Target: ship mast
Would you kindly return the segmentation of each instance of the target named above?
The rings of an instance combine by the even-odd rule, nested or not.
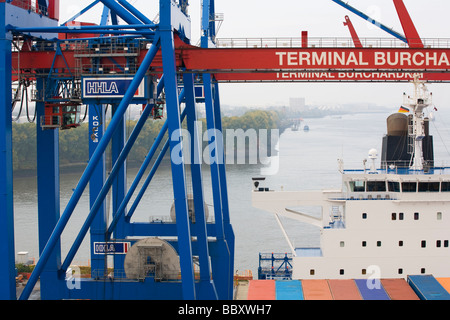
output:
[[[410,111],[412,115],[412,122],[409,126],[408,134],[411,140],[412,138],[412,147],[413,161],[410,167],[413,170],[423,170],[424,168],[423,146],[422,142],[425,135],[425,130],[423,110],[432,104],[432,94],[428,90],[424,82],[418,80],[416,75],[413,82],[414,86],[414,93],[413,97],[405,95],[405,99],[404,104]]]

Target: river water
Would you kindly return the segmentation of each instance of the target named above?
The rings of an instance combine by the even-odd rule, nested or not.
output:
[[[386,131],[386,117],[392,112],[360,113],[337,116],[328,116],[321,118],[305,119],[299,131],[286,130],[280,137],[279,146],[279,166],[275,174],[267,175],[263,186],[276,190],[315,190],[340,188],[341,179],[338,169],[337,159],[342,158],[346,169],[353,168],[362,169],[362,159],[367,158],[368,151],[374,147],[381,156],[381,140]],[[261,175],[264,165],[235,164],[227,166],[227,179],[231,220],[236,238],[235,270],[251,269],[256,278],[258,265],[258,253],[263,252],[289,252],[289,248],[275,219],[271,214],[252,207],[251,203],[252,177]],[[38,258],[37,203],[36,177],[23,177],[14,179],[15,243],[15,252],[27,251],[30,258]],[[164,165],[156,174],[147,192],[133,216],[133,221],[149,222],[150,217],[168,216],[173,202],[172,186],[169,165]],[[446,114],[439,112],[430,126],[430,132],[434,137],[436,165],[440,165],[450,158],[446,142],[450,143],[450,127],[445,124]],[[319,246],[319,232],[318,228],[283,218],[282,222],[294,246]],[[77,234],[89,210],[88,193],[85,191],[62,236],[62,257],[64,258]],[[60,187],[62,213],[76,186],[81,173],[61,174]],[[213,206],[209,168],[203,165],[205,199],[211,213]],[[83,265],[89,264],[89,237],[86,238],[72,263]],[[131,184],[138,169],[128,169],[128,183]],[[302,129],[305,124],[311,129],[307,132]]]

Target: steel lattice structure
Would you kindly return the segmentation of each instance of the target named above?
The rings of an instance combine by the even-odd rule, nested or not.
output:
[[[197,162],[200,139],[192,139],[190,164],[195,212],[195,224],[189,216],[185,158],[182,152],[181,161],[171,161],[171,166],[176,223],[132,223],[132,215],[166,152],[178,149],[181,144],[181,125],[184,120],[192,137],[198,137],[196,123],[196,103],[205,103],[208,132],[221,131],[219,82],[264,81],[409,81],[419,74],[422,79],[438,82],[449,82],[450,45],[424,46],[402,2],[394,1],[406,35],[389,32],[408,45],[404,47],[367,47],[351,28],[355,47],[309,46],[306,33],[297,45],[266,45],[247,47],[221,47],[215,36],[214,0],[202,0],[202,31],[200,48],[190,43],[190,20],[187,14],[188,0],[159,0],[159,22],[152,21],[125,0],[95,0],[78,15],[58,26],[58,0],[40,1],[33,8],[31,0],[2,0],[0,4],[1,33],[0,46],[1,92],[3,107],[0,116],[0,255],[0,299],[16,299],[14,263],[14,234],[12,184],[12,130],[11,93],[12,81],[26,80],[34,83],[36,87],[38,199],[40,257],[20,299],[28,299],[36,282],[41,279],[41,299],[232,299],[235,239],[230,217],[224,159],[219,159],[220,152],[212,152],[210,162],[215,223],[208,223],[205,218],[201,164]],[[181,277],[176,281],[157,281],[150,276],[139,282],[116,274],[111,281],[104,272],[105,256],[96,252],[96,247],[126,250],[139,237],[167,237],[179,255]],[[90,159],[66,208],[60,212],[58,128],[65,129],[75,127],[80,104],[89,104]],[[167,118],[130,188],[126,188],[126,158],[151,114],[156,114],[162,101],[163,92]],[[66,258],[61,256],[61,236],[88,183],[91,209]],[[90,232],[92,275],[75,290],[67,285],[66,273],[80,245]],[[127,140],[125,131],[125,113],[131,104],[145,104],[141,117]],[[100,24],[77,23],[75,19],[96,5],[104,5]],[[113,221],[108,225],[104,200],[111,187],[114,191]],[[132,197],[152,160],[156,160],[134,202],[128,209]],[[107,177],[105,166],[105,151],[111,142],[113,169]],[[107,128],[100,119],[104,118],[106,105],[112,105],[112,118]],[[223,149],[223,142],[210,133],[210,147],[215,150]],[[125,254],[115,254],[114,268],[123,269]],[[368,17],[343,2],[332,0],[364,18]],[[200,270],[199,279],[195,278],[193,265],[198,256]],[[201,97],[195,94],[198,86],[203,88]],[[166,131],[171,139],[165,140]]]

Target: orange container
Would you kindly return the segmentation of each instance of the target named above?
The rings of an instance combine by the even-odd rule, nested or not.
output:
[[[389,296],[391,300],[420,300],[418,296],[415,293],[407,282],[403,279],[381,279],[381,283],[386,292]]]
[[[305,300],[333,300],[329,285],[327,280],[302,280],[302,284],[304,297]]]
[[[248,293],[248,300],[274,300],[276,299],[275,288],[276,290],[275,284],[275,280],[250,280],[249,282]]]
[[[334,300],[362,300],[362,298],[357,287],[355,282],[350,279],[348,280],[327,280]]]
[[[437,278],[437,281],[443,286],[446,291],[450,293],[450,278]]]

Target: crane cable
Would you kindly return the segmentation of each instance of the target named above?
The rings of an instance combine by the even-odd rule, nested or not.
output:
[[[20,100],[19,97],[22,85],[22,81],[19,81],[19,83],[15,93],[14,96],[12,103],[12,111],[10,112],[14,112],[15,107],[18,101]],[[20,117],[22,110],[23,102],[21,102],[20,109],[17,116],[12,118],[12,121],[17,122]],[[22,91],[22,95],[23,97],[23,93]]]
[[[20,108],[18,113],[16,117],[12,118],[12,121],[17,122],[19,119],[21,115],[23,108],[24,101],[26,105],[27,117],[27,118],[30,123],[34,122],[36,118],[36,107],[35,109],[35,113],[33,119],[30,118],[29,113],[28,92],[28,88],[30,84],[29,80],[24,79],[19,81],[19,84],[14,96],[12,103],[12,112],[13,112],[18,101],[20,101]],[[21,98],[19,100],[19,94]]]
[[[29,123],[34,123],[36,118],[37,113],[37,109],[35,105],[34,114],[34,115],[32,119],[30,119],[29,111],[28,94],[28,88],[30,84],[30,81],[27,80],[25,83],[25,87],[24,87],[23,91],[25,91],[26,99],[26,106],[27,118]],[[22,97],[22,102],[20,103],[23,103],[23,94]]]

